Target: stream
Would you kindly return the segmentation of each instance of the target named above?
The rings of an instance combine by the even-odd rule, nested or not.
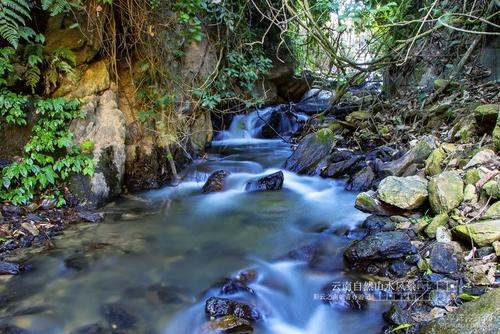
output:
[[[255,295],[240,291],[223,297],[255,304],[264,317],[254,324],[254,334],[276,334],[379,333],[384,325],[381,313],[389,307],[388,303],[370,302],[366,310],[351,310],[326,304],[317,296],[329,282],[353,281],[361,278],[344,270],[342,250],[351,240],[350,233],[367,216],[353,208],[355,194],[344,190],[344,181],[299,175],[284,170],[284,182],[282,191],[249,193],[244,190],[247,181],[278,171],[291,153],[291,147],[281,140],[255,138],[269,110],[265,109],[247,116],[235,116],[230,128],[216,139],[206,158],[195,162],[184,173],[181,185],[124,197],[103,208],[107,218],[101,224],[83,224],[71,227],[64,234],[53,239],[54,247],[35,256],[29,262],[35,270],[0,284],[0,323],[8,323],[24,328],[35,334],[69,334],[84,326],[94,324],[106,325],[111,316],[132,324],[132,329],[115,333],[198,334],[207,320],[204,310],[206,298],[220,294],[214,284],[245,269],[256,273],[256,280],[249,284]],[[327,245],[328,252],[313,265],[284,255],[294,249],[317,243]],[[230,171],[225,192],[202,194],[200,190],[210,173],[222,169]],[[110,311],[105,305],[121,305],[119,311]],[[81,331],[77,333],[109,333],[94,331]],[[293,132],[294,124],[289,124],[289,131]]]

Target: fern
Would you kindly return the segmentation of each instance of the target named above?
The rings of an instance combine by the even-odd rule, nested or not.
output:
[[[33,30],[26,26],[26,21],[31,19],[30,13],[30,9],[28,0],[2,0],[0,3],[0,37],[4,38],[5,40],[15,48],[18,48],[20,38],[27,40],[35,34]]]
[[[42,8],[47,11],[49,11],[51,16],[54,16],[67,11],[71,9],[71,7],[74,7],[79,5],[79,1],[63,0],[42,0]]]
[[[24,57],[26,61],[27,68],[23,76],[26,85],[31,88],[33,93],[34,93],[36,85],[37,85],[41,78],[41,71],[39,67],[43,64],[43,45],[31,43],[26,46],[24,50]]]
[[[76,60],[74,54],[70,49],[65,48],[61,48],[55,50],[47,59],[48,63],[48,67],[46,72],[44,76],[45,78],[45,87],[46,93],[50,92],[51,86],[56,87],[58,82],[59,74],[65,74],[69,80],[74,81],[76,80],[76,75],[74,69],[76,64]]]

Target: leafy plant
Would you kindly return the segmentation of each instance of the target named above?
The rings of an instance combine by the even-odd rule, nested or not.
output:
[[[31,20],[29,1],[27,0],[2,0],[0,3],[0,36],[9,42],[14,48],[18,47],[20,39],[28,40],[31,36],[35,35],[34,30],[27,26],[27,21]]]

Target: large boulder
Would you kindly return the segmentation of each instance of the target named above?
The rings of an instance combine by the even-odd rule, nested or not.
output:
[[[214,172],[210,175],[205,183],[202,188],[202,192],[205,193],[220,192],[224,190],[225,186],[225,180],[228,175],[230,175],[230,172],[223,170],[219,170]]]
[[[500,239],[500,219],[494,219],[490,220],[486,220],[470,224],[465,225],[459,225],[453,228],[452,233],[458,237],[466,241],[472,239],[479,247],[488,246]]]
[[[93,143],[92,156],[94,161],[95,171],[93,177],[85,177],[81,175],[75,175],[70,181],[70,189],[83,206],[95,207],[103,204],[111,198],[120,194],[122,189],[125,165],[125,149],[126,127],[123,114],[118,107],[117,97],[113,91],[108,90],[99,97],[91,97],[89,102],[82,108],[86,113],[86,118],[74,120],[70,126],[74,135],[73,142],[77,146],[86,141]]]
[[[418,208],[426,201],[428,194],[427,187],[428,183],[426,179],[419,176],[400,177],[390,176],[381,181],[378,190],[378,197],[384,202],[405,210],[410,210]]]
[[[349,262],[354,263],[366,261],[376,261],[401,258],[410,253],[414,250],[409,237],[405,233],[396,231],[394,232],[379,232],[373,235],[368,236],[364,239],[351,244],[344,252],[344,256]]]
[[[419,333],[424,334],[444,334],[448,333],[459,334],[471,334],[500,333],[500,323],[499,319],[500,309],[500,289],[492,289],[491,291],[482,296],[477,301],[468,302],[463,305],[456,311],[448,314],[444,317],[432,320],[421,328]]]
[[[224,298],[216,297],[210,297],[205,304],[205,312],[207,316],[215,318],[219,318],[231,315],[240,318],[248,320],[257,320],[261,318],[261,314],[254,306],[243,303],[236,301]]]
[[[464,183],[461,177],[457,172],[447,171],[431,178],[428,185],[429,199],[432,210],[436,213],[445,213],[450,211],[457,207],[464,199]]]
[[[281,190],[283,186],[284,179],[284,175],[282,171],[278,171],[278,172],[265,176],[257,180],[250,181],[246,183],[245,190],[251,192],[266,191]]]
[[[333,135],[326,133],[320,130],[319,132],[309,134],[301,140],[297,148],[285,163],[285,168],[299,174],[311,174],[315,172],[316,167],[328,154],[333,144]]]
[[[390,175],[399,176],[403,175],[410,166],[415,165],[423,164],[428,157],[437,146],[437,143],[435,138],[431,136],[424,136],[405,154],[401,158],[381,165],[378,171],[381,176],[388,176]]]

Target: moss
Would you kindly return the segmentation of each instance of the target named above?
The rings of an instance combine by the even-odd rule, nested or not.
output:
[[[322,129],[316,132],[315,137],[316,144],[317,143],[321,145],[327,145],[331,144],[334,140],[334,134],[332,130],[328,128],[326,129]]]
[[[472,168],[474,169],[470,169],[466,172],[464,180],[465,180],[466,184],[473,184],[477,183],[480,179],[480,173],[478,169],[476,168]]]

